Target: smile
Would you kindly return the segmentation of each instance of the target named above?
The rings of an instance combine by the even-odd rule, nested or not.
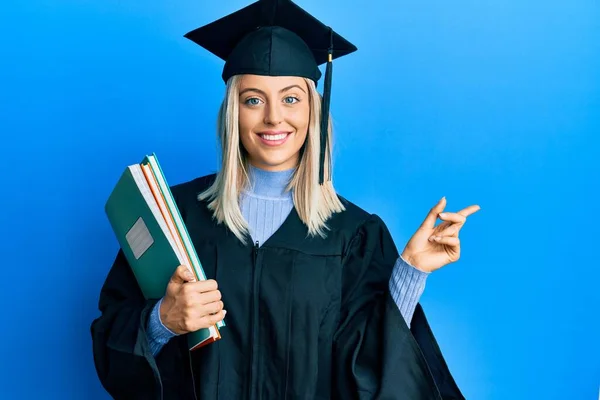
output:
[[[258,135],[261,139],[262,142],[270,146],[277,146],[283,144],[291,134],[291,132],[279,132],[275,133],[259,133]]]

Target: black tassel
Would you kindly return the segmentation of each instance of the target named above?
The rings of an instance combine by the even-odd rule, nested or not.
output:
[[[333,32],[331,28],[329,28],[330,38],[330,45],[328,51],[328,61],[326,67],[321,116],[320,133],[321,142],[320,149],[320,159],[319,184],[322,185],[325,180],[325,155],[328,149],[328,132],[329,114],[331,94],[332,70],[333,37]]]

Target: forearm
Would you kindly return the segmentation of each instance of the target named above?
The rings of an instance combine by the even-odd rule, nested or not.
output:
[[[426,281],[429,273],[420,270],[410,264],[400,256],[397,260],[392,272],[389,284],[390,293],[400,311],[409,327],[416,307],[424,290]]]

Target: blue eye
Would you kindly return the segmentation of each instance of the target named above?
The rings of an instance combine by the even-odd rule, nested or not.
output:
[[[260,99],[259,99],[255,97],[254,98],[250,98],[245,101],[245,104],[252,106],[256,106],[256,105],[260,104]]]
[[[284,101],[286,104],[293,104],[299,101],[300,100],[296,97],[292,96],[289,96],[285,98]],[[287,101],[291,99],[295,101]]]

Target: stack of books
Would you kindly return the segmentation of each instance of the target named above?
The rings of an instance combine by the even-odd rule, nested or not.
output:
[[[146,299],[158,299],[165,295],[168,283],[176,268],[180,265],[188,266],[197,280],[207,280],[187,230],[155,154],[145,157],[141,163],[128,166],[125,170],[106,202],[105,211],[123,252]],[[189,349],[194,350],[220,339],[219,328],[226,325],[221,321],[211,327],[187,334]]]

